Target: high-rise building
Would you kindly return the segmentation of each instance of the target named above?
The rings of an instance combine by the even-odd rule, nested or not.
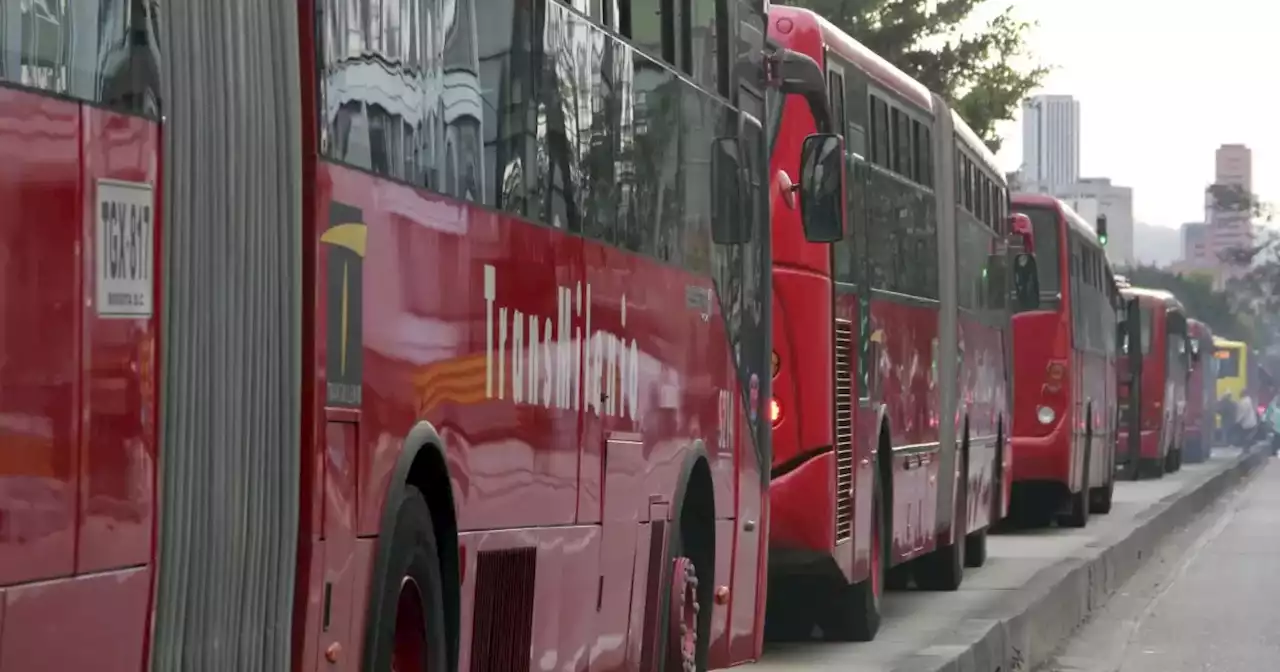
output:
[[[1181,260],[1190,265],[1200,266],[1208,265],[1211,259],[1208,246],[1208,226],[1202,222],[1191,222],[1182,224],[1181,231]]]
[[[1080,103],[1068,95],[1041,95],[1027,99],[1023,105],[1023,155],[1022,176],[1027,184],[1037,185],[1045,191],[1076,182],[1080,174]]]
[[[1220,184],[1237,186],[1247,191],[1252,191],[1252,153],[1250,148],[1241,144],[1223,144],[1215,152],[1215,183]]]
[[[1205,202],[1209,252],[1219,269],[1219,282],[1242,275],[1247,267],[1235,260],[1235,252],[1250,249],[1254,245],[1253,216],[1251,209],[1242,203],[1234,203],[1226,208],[1213,197],[1214,186],[1240,189],[1246,198],[1252,198],[1252,152],[1247,146],[1240,144],[1223,144],[1215,151],[1215,172],[1214,185],[1207,188]]]

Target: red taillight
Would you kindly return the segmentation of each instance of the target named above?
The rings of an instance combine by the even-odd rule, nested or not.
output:
[[[770,416],[772,425],[777,425],[780,421],[782,414],[782,410],[779,402],[778,402],[776,398],[770,400]]]
[[[1048,364],[1046,371],[1046,382],[1044,386],[1043,391],[1047,393],[1056,393],[1061,390],[1062,382],[1065,377],[1066,371],[1065,363],[1058,361],[1053,361]]]

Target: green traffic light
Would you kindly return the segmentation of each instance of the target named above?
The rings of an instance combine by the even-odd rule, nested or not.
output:
[[[1103,235],[1099,237],[1100,244],[1104,246],[1107,244],[1107,235]]]

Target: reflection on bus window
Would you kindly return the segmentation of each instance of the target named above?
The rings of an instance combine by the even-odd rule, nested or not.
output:
[[[150,0],[0,0],[0,79],[16,84],[76,98],[119,111],[155,119],[160,116],[158,2]]]

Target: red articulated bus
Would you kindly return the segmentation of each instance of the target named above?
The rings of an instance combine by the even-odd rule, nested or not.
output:
[[[1180,468],[1182,459],[1183,429],[1189,360],[1187,342],[1187,320],[1183,306],[1172,293],[1162,290],[1121,286],[1124,328],[1120,331],[1121,361],[1118,366],[1118,395],[1122,420],[1118,438],[1117,465],[1132,478],[1159,478]]]
[[[801,143],[815,131],[829,134],[832,148],[844,143],[831,171],[849,175],[843,208],[822,217],[787,202],[773,209],[774,375],[770,553],[770,628],[780,637],[805,636],[815,619],[827,639],[866,640],[877,634],[882,588],[913,579],[920,588],[954,590],[960,585],[965,567],[984,563],[987,528],[1005,514],[1008,467],[1010,245],[1008,198],[1002,174],[986,146],[941,99],[811,11],[774,5],[769,12],[769,38],[820,63],[826,71],[830,116],[816,119],[802,99],[778,99],[779,126],[771,131],[771,171],[783,185],[811,168]]]
[[[1013,486],[1012,515],[1037,524],[1045,524],[1056,515],[1061,525],[1083,528],[1091,513],[1107,513],[1111,509],[1114,484],[1114,464],[1116,377],[1115,314],[1118,292],[1111,267],[1094,229],[1064,202],[1046,195],[1015,194],[1012,203],[1013,211],[1027,215],[1033,227],[1041,294],[1037,308],[1013,316],[1015,401],[1013,420]]]
[[[82,0],[71,3],[4,3],[0,36],[0,198],[10,214],[0,226],[0,671],[233,670],[240,672],[589,669],[657,671],[728,666],[760,655],[770,458],[770,238],[767,227],[766,68],[785,89],[823,100],[823,74],[811,60],[768,53],[765,2],[698,3],[680,13],[632,4],[308,0],[239,4]]]
[[[1206,324],[1196,319],[1187,319],[1187,338],[1190,366],[1186,394],[1183,449],[1182,460],[1188,463],[1200,463],[1208,459],[1213,441],[1216,412],[1216,360],[1212,355],[1214,351],[1212,329]]]

